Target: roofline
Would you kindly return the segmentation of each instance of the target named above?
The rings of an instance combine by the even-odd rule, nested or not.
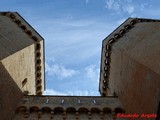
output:
[[[28,24],[30,28],[34,30],[36,33],[37,35],[38,33],[38,36],[42,37],[40,38],[44,40],[44,39],[32,26],[21,16],[18,12],[14,12],[12,13],[16,13],[24,22]]]
[[[74,98],[118,98],[118,96],[102,96],[104,97],[100,96],[73,96],[69,95],[71,96],[67,95],[66,96],[64,95],[65,96],[61,95],[43,95],[39,96],[31,95],[24,95],[24,97],[44,97],[42,98],[49,97],[57,97],[62,98],[60,97],[65,98],[69,97]]]

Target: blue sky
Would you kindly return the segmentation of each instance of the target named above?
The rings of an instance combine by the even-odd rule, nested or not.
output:
[[[24,1],[20,0],[0,0],[0,11],[15,11],[19,13],[44,37],[45,41],[45,48],[46,84],[46,90],[43,94],[52,95],[87,95],[91,96],[94,95],[98,96],[99,94],[98,88],[99,84],[99,72],[100,64],[101,46],[102,40],[124,21],[126,19],[129,17],[140,17],[145,18],[160,19],[159,12],[160,14],[159,1],[157,0],[92,0],[28,0]]]

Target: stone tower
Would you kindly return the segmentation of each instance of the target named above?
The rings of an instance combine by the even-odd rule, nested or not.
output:
[[[10,120],[14,113],[13,111],[16,107],[20,100],[22,99],[23,95],[41,95],[44,89],[44,63],[43,48],[44,42],[42,37],[17,13],[15,11],[14,13],[8,12],[1,12],[0,15],[0,115],[2,120]]]
[[[107,37],[103,40],[102,51],[101,67],[100,78],[100,85],[99,89],[102,96],[112,95],[116,94],[119,98],[127,113],[158,113],[158,105],[160,101],[160,62],[159,64],[160,56],[160,20],[144,19],[137,18],[133,19],[134,18],[129,18],[121,25]]]

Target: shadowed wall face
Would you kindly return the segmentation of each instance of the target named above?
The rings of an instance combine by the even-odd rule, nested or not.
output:
[[[153,20],[137,19],[128,19],[108,37],[103,41],[102,58],[101,71],[101,81],[100,86],[101,94],[103,91],[103,86],[107,85],[108,89],[104,89],[104,94],[107,90],[108,95],[118,95],[127,113],[157,113],[158,104],[160,99],[160,66],[159,62],[160,56],[160,46],[159,48],[160,40],[159,42],[160,34],[160,21]],[[107,83],[102,82],[105,74],[108,78],[106,79]],[[107,66],[109,63],[109,67],[105,68],[105,64]],[[105,71],[109,71],[106,75],[104,71]],[[115,41],[114,44],[110,42]],[[109,55],[109,57],[105,57]],[[107,62],[105,61],[107,58]],[[135,20],[135,22],[132,21]]]
[[[41,95],[44,90],[45,83],[44,80],[44,48],[43,50],[44,44],[43,39],[21,16],[16,12],[0,12],[0,60],[10,75],[17,84],[20,89],[27,94],[32,95]]]
[[[15,108],[16,106],[21,100],[24,94],[27,95],[41,95],[44,89],[45,84],[44,79],[44,49],[43,51],[44,44],[43,39],[34,29],[16,12],[0,12],[0,115],[2,120],[11,120],[15,112]]]
[[[35,93],[35,62],[34,49],[34,45],[30,45],[30,46],[19,51],[18,52],[11,55],[1,61],[2,63],[5,67],[8,72],[13,79],[21,90],[23,92],[28,92],[28,94],[35,95],[36,91]]]
[[[120,100],[124,106],[126,111],[129,113],[156,113],[160,94],[159,88],[160,80],[160,75],[159,75],[136,61],[125,55],[122,55],[122,53],[120,58],[116,56],[120,56],[119,55],[115,55],[111,56],[117,58],[112,61],[113,64],[111,70],[114,69],[114,73],[113,71],[111,75],[110,73],[110,77],[112,77],[110,80],[111,93],[115,93],[114,92],[118,95]],[[119,70],[116,65],[116,64],[113,63],[120,63],[118,64],[122,67],[119,67],[123,70]],[[117,80],[116,76],[120,76],[118,78]]]
[[[0,61],[0,90],[1,88],[0,93],[0,117],[1,115],[0,119],[3,120],[12,120],[10,119],[14,116],[16,107],[20,100],[22,99],[23,95],[21,91],[15,82],[10,75],[6,70],[4,66],[3,66]]]

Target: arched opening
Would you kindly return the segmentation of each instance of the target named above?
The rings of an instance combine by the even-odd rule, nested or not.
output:
[[[19,106],[18,108],[17,106],[16,113],[14,119],[15,120],[20,120],[25,117],[26,111],[27,111],[27,107],[25,106]]]
[[[40,110],[39,107],[35,106],[31,106],[33,107],[30,107],[29,111],[30,109],[30,113],[34,112],[38,112]]]
[[[61,107],[56,107],[54,110],[54,120],[63,120],[63,113],[64,109]]]
[[[72,107],[70,107],[66,109],[66,120],[75,120],[76,114],[76,109]]]
[[[76,111],[76,109],[72,107],[70,107],[66,109],[66,112],[71,112],[75,113]]]
[[[110,108],[106,107],[104,108],[103,109],[103,113],[106,113],[111,114],[111,110],[112,111]]]
[[[112,110],[110,108],[106,107],[104,108],[103,109],[103,118],[107,120],[113,119],[112,118]]]
[[[16,111],[18,114],[20,112],[25,113],[25,112],[27,109],[27,107],[25,106],[21,106],[17,108]]]
[[[100,114],[101,110],[99,108],[93,107],[95,108],[91,108],[91,114],[92,120],[100,120],[101,118],[100,119],[101,115]]]
[[[89,110],[87,108],[83,107],[81,108],[79,108],[78,110],[79,114],[81,112],[86,112],[86,114]]]
[[[79,120],[85,120],[86,119],[87,120],[88,118],[88,114],[89,110],[87,108],[83,107],[81,108],[78,109],[79,116],[78,114]]]
[[[61,113],[63,113],[64,110],[63,107],[56,107],[54,110],[54,114]]]
[[[30,119],[37,119],[38,117],[38,112],[40,111],[39,107],[35,106],[31,107],[30,107],[29,111],[30,110],[29,120]]]
[[[51,112],[51,108],[49,107],[43,107],[42,110],[42,112],[46,113],[50,113]]]
[[[42,116],[41,114],[40,120],[49,120],[51,115],[50,112],[51,114],[51,108],[49,107],[44,107],[40,110],[42,111]]]

